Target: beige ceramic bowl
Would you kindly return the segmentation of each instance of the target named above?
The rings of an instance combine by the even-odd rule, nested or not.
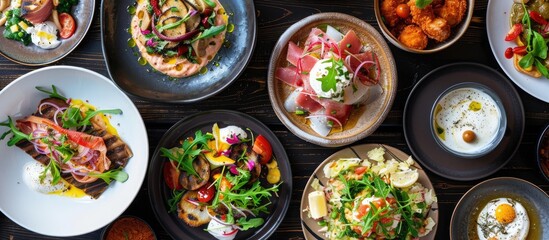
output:
[[[450,46],[457,41],[466,31],[469,25],[473,15],[474,5],[475,0],[467,0],[467,10],[465,11],[465,15],[462,20],[457,26],[453,27],[450,37],[446,40],[442,42],[438,43],[431,39],[429,39],[429,43],[426,49],[422,50],[413,49],[401,44],[397,37],[393,35],[385,24],[382,17],[380,8],[382,0],[374,0],[374,7],[376,19],[379,26],[382,31],[383,35],[394,45],[402,50],[414,53],[425,54],[437,52],[441,50],[445,49]]]
[[[367,159],[367,152],[381,146],[378,144],[364,144],[345,148],[333,154],[323,161],[316,169],[309,179],[303,191],[300,209],[303,210],[309,207],[308,194],[316,190],[311,186],[314,179],[317,178],[322,186],[327,186],[329,178],[324,175],[323,168],[328,164],[336,160],[343,158],[354,158]],[[320,233],[321,226],[317,223],[319,222],[309,217],[307,211],[301,211],[300,214],[302,229],[304,233],[305,239],[328,239]],[[428,214],[436,223],[431,232],[425,236],[420,238],[422,240],[433,240],[435,237],[439,223],[438,216],[439,216],[438,207],[438,202],[434,202],[431,206],[431,209]],[[419,175],[418,182],[428,189],[434,189],[434,188],[429,178],[423,169],[416,162],[414,165],[418,170]],[[400,159],[406,159],[410,156],[396,148],[386,145],[382,145],[387,149],[384,157],[386,159],[390,159],[394,158],[387,152],[388,150]]]
[[[269,96],[274,110],[277,116],[290,131],[303,140],[325,147],[336,147],[350,144],[366,137],[375,131],[384,120],[392,105],[397,90],[397,75],[395,63],[390,50],[382,36],[372,26],[357,18],[341,13],[320,13],[305,18],[289,27],[282,35],[274,48],[270,61],[268,75],[268,84]],[[381,96],[358,109],[353,109],[352,118],[357,122],[351,127],[345,127],[342,131],[331,133],[326,137],[320,136],[311,129],[304,118],[285,110],[284,101],[294,89],[281,81],[275,78],[276,67],[284,67],[288,65],[286,59],[287,49],[289,41],[297,42],[305,40],[312,28],[327,24],[339,29],[344,33],[350,29],[354,30],[361,40],[362,44],[369,44],[378,57],[381,69],[380,85],[383,89]]]

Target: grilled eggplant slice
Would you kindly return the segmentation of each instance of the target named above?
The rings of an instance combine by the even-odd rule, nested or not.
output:
[[[210,176],[210,164],[203,156],[199,155],[193,162],[193,166],[195,170],[198,174],[198,176],[193,175],[188,173],[184,171],[181,171],[180,180],[181,185],[188,190],[196,190],[208,183]]]

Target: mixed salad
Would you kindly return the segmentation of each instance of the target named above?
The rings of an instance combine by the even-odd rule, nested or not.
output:
[[[78,0],[0,0],[4,4],[0,4],[0,26],[5,25],[3,35],[5,38],[21,42],[26,46],[32,43],[43,49],[53,49],[59,46],[62,42],[57,38],[68,39],[73,35],[76,29],[76,24],[74,19],[71,15],[72,7],[78,4]]]
[[[368,44],[364,45],[354,30],[348,30],[345,35],[337,29],[329,25],[322,25],[311,29],[307,38],[302,42],[289,42],[286,59],[288,64],[276,68],[275,77],[290,86],[293,90],[285,100],[285,109],[289,112],[305,117],[310,127],[318,134],[322,136],[327,136],[334,130],[341,130],[347,124],[352,112],[377,98],[383,91],[382,87],[378,84],[381,76],[381,71],[377,55]]]
[[[181,146],[172,148],[161,148],[162,155],[166,157],[166,161],[163,166],[163,174],[166,185],[173,191],[172,196],[167,203],[170,207],[170,212],[177,212],[180,219],[190,226],[197,227],[208,224],[205,230],[218,239],[233,239],[239,231],[244,231],[262,226],[265,221],[263,215],[270,213],[271,198],[276,197],[280,184],[280,171],[270,143],[264,136],[260,135],[254,138],[253,133],[232,125],[220,128],[217,123],[212,126],[212,132],[204,133],[200,130],[196,131],[194,137],[189,137],[182,142]]]
[[[26,152],[44,166],[39,176],[40,183],[49,178],[48,184],[55,185],[62,181],[66,181],[74,187],[82,189],[91,196],[98,198],[112,180],[124,182],[128,179],[128,174],[122,170],[132,154],[130,149],[120,138],[116,130],[110,123],[109,118],[104,114],[122,114],[121,110],[117,109],[111,110],[97,110],[96,107],[82,100],[66,98],[59,93],[56,87],[52,85],[52,89],[37,87],[39,91],[46,93],[51,97],[43,99],[39,104],[37,111],[31,115],[19,119],[14,122],[11,117],[0,125],[10,128],[0,136],[0,141],[10,135],[11,137],[7,143],[8,146],[17,146]]]
[[[433,229],[435,222],[429,215],[432,204],[437,201],[434,191],[426,188],[418,182],[419,174],[412,166],[415,162],[410,158],[404,162],[384,158],[385,152],[384,148],[376,148],[367,153],[369,159],[348,158],[335,160],[325,165],[323,171],[328,181],[322,186],[317,178],[313,180],[312,186],[315,190],[309,193],[308,198],[309,203],[307,211],[310,217],[317,220],[319,225],[323,226],[320,231],[329,239],[413,239],[427,235]]]
[[[548,50],[547,41],[549,41],[549,5],[542,0],[534,0],[530,1],[515,1],[512,6],[510,17],[511,28],[505,38],[505,41],[513,41],[518,45],[515,47],[508,47],[505,52],[505,57],[509,59],[513,58],[515,68],[520,72],[536,78],[542,77],[549,78],[549,59],[547,59],[547,54]]]

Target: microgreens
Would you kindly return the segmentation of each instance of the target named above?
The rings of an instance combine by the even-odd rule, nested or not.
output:
[[[13,135],[9,141],[8,141],[7,145],[11,147],[12,146],[16,144],[20,141],[22,140],[26,140],[30,141],[32,139],[32,135],[30,134],[25,134],[17,129],[12,120],[8,115],[8,120],[4,122],[0,123],[0,126],[5,126],[10,128],[9,130],[5,132],[0,136],[0,140],[2,140],[8,135],[11,133]]]
[[[112,170],[105,172],[101,173],[91,172],[88,173],[88,176],[93,177],[99,178],[103,180],[108,184],[110,184],[112,180],[115,180],[119,182],[123,182],[127,181],[129,177],[128,174],[120,169],[114,169],[116,170]]]
[[[213,26],[205,30],[197,37],[191,41],[191,43],[199,40],[202,39],[210,38],[216,35],[217,35],[226,29],[226,26],[224,25],[220,25],[216,26]]]
[[[532,23],[525,4],[523,1],[522,5],[524,10],[524,15],[522,21],[523,25],[527,27],[525,31],[526,32],[527,54],[521,58],[519,62],[519,66],[524,69],[529,68],[535,65],[538,70],[544,77],[549,78],[549,72],[546,66],[542,62],[547,58],[547,54],[548,48],[544,38],[540,33],[532,29]]]
[[[50,97],[60,99],[64,101],[67,101],[67,98],[58,93],[56,88],[55,85],[52,85],[52,91],[50,91],[45,88],[37,86],[35,88],[39,91],[43,92],[47,94],[49,94]]]

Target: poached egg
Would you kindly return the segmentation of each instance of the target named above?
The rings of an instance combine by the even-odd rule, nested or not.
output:
[[[33,26],[26,29],[27,33],[31,34],[31,39],[34,44],[43,49],[52,49],[57,47],[62,43],[58,40],[57,33],[58,29],[54,23],[50,21],[45,21],[45,22],[37,24]]]

